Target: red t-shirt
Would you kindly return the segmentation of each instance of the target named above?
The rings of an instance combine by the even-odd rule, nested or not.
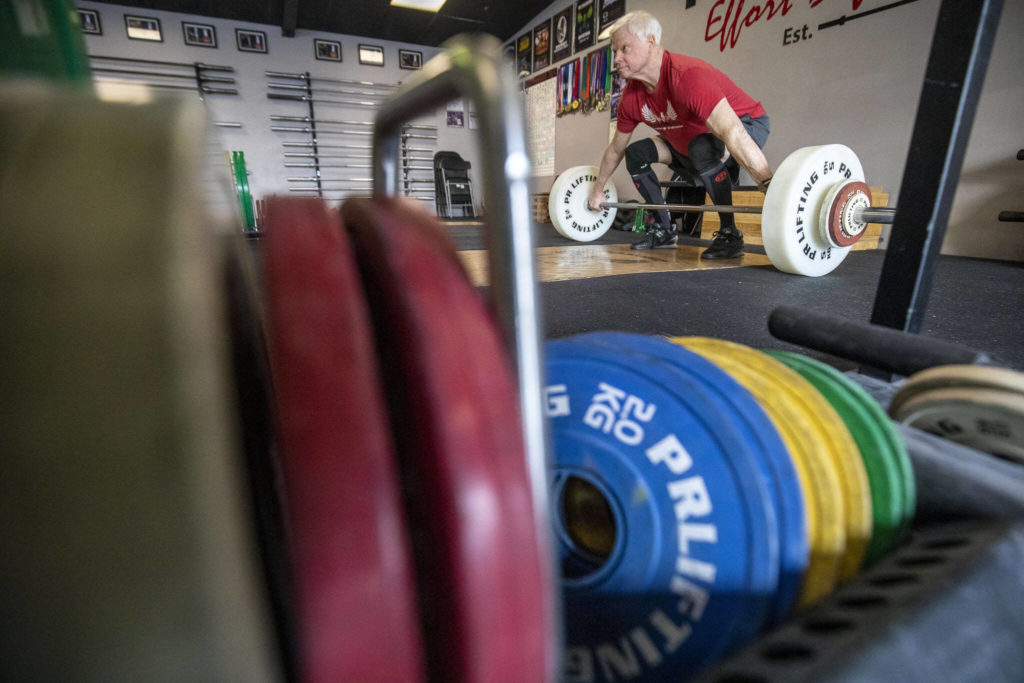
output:
[[[630,80],[625,87],[618,107],[617,129],[624,133],[631,133],[640,122],[645,123],[657,131],[680,153],[687,154],[689,142],[695,137],[709,132],[705,122],[718,102],[724,97],[739,117],[746,114],[756,118],[766,113],[762,105],[744,92],[725,74],[702,60],[665,51],[658,81],[654,92],[649,93],[641,82]]]

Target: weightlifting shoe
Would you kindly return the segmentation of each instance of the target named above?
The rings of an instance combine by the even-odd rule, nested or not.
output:
[[[636,250],[642,250],[668,248],[675,248],[677,245],[677,237],[675,226],[666,227],[659,224],[655,224],[648,229],[645,237],[641,240],[631,245],[631,249]]]
[[[727,259],[736,258],[742,255],[744,245],[742,232],[735,228],[727,228],[714,232],[712,245],[701,254],[701,259]]]

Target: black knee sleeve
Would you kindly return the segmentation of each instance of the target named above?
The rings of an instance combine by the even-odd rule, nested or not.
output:
[[[656,204],[664,204],[664,199],[658,178],[650,164],[658,162],[658,150],[653,140],[648,138],[629,145],[625,153],[627,169],[636,188],[647,203]],[[671,219],[667,210],[653,210],[656,222],[666,227],[671,226]]]
[[[648,166],[646,169],[631,175],[631,180],[647,204],[665,204],[664,199],[658,178],[653,169]],[[672,225],[671,217],[668,211],[664,209],[652,209],[651,211],[655,217],[655,221],[663,226],[668,227]]]
[[[651,164],[658,161],[658,151],[653,139],[647,138],[636,142],[629,145],[625,152],[626,168],[631,176],[641,172],[649,168]]]
[[[721,163],[699,175],[712,202],[716,205],[732,205],[732,179],[726,164]],[[722,228],[735,228],[735,219],[733,213],[720,212],[719,215]]]
[[[733,185],[735,186],[739,180],[740,168],[734,157],[731,156],[726,162],[726,167],[729,173]]]

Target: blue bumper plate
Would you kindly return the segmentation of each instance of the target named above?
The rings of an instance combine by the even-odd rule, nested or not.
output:
[[[647,681],[680,680],[751,638],[771,619],[779,583],[779,529],[771,486],[758,462],[758,444],[723,416],[723,401],[705,386],[655,358],[641,363],[635,357],[574,340],[549,341],[546,405],[555,450],[552,474],[554,517],[562,565],[567,635],[566,678],[582,680],[609,681],[639,677]]]
[[[779,583],[771,621],[776,624],[787,615],[796,601],[808,563],[810,550],[803,495],[796,469],[779,433],[756,399],[740,384],[715,364],[696,353],[662,338],[615,332],[597,332],[574,337],[572,341],[603,346],[627,354],[643,354],[663,361],[716,395],[723,410],[721,420],[731,422],[756,449],[758,470],[770,483],[769,489],[778,519],[780,564]],[[666,375],[663,380],[672,382]]]

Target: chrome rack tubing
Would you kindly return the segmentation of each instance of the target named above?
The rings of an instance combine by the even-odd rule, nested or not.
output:
[[[541,313],[535,272],[529,186],[530,163],[526,148],[522,104],[513,83],[511,71],[502,62],[500,43],[493,37],[481,34],[457,36],[444,44],[445,51],[434,57],[402,84],[390,100],[383,101],[377,113],[373,137],[374,157],[373,185],[375,197],[398,195],[400,187],[400,141],[403,124],[458,97],[467,97],[474,103],[478,116],[477,142],[481,150],[482,184],[486,205],[485,228],[490,278],[490,298],[507,346],[511,351],[518,382],[522,426],[541,556],[549,559],[551,623],[556,625],[548,655],[549,680],[556,680],[557,663],[561,658],[561,632],[556,591],[547,481],[550,441],[543,406],[544,372]]]

